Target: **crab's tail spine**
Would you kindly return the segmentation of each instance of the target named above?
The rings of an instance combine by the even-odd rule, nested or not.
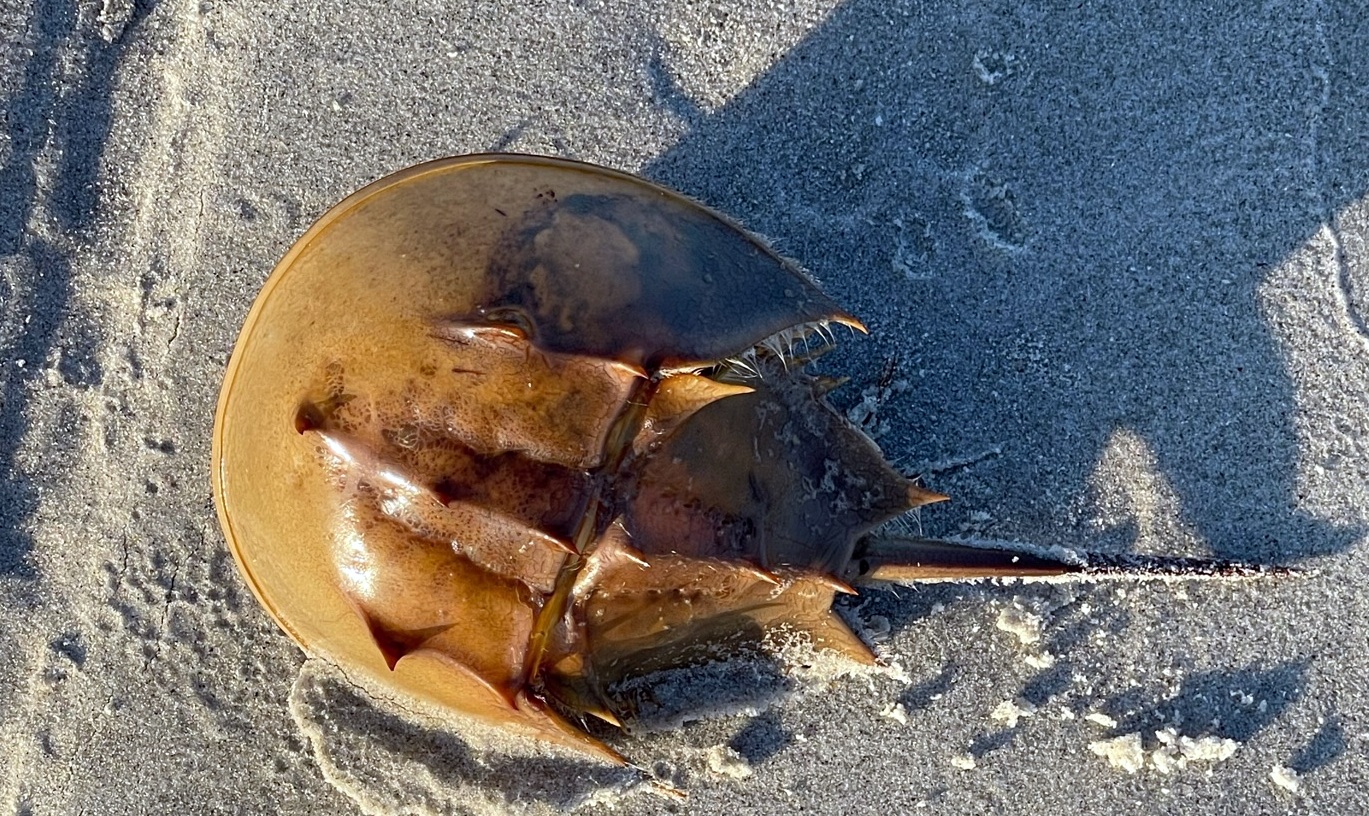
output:
[[[868,536],[858,544],[844,577],[849,581],[861,583],[905,583],[991,579],[1163,579],[1244,578],[1296,574],[1293,568],[1228,560],[1129,554],[1086,553],[1057,547],[1048,550],[1004,543],[953,541],[901,536]]]

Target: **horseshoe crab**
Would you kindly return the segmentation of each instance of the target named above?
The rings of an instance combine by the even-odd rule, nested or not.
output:
[[[871,580],[1059,574],[1082,566],[1019,553],[868,533],[920,505],[945,499],[887,465],[874,443],[825,403],[830,382],[806,372],[800,347],[838,325],[865,330],[797,267],[728,219],[674,192],[623,173],[557,158],[478,154],[418,165],[370,185],[338,204],[300,238],[273,272],[247,318],[227,369],[213,435],[213,485],[221,525],[246,582],[284,631],[306,650],[388,688],[610,760],[622,759],[575,724],[586,714],[617,724],[630,715],[610,693],[617,683],[746,645],[778,627],[808,635],[814,644],[868,664],[875,656],[830,608],[835,594]]]

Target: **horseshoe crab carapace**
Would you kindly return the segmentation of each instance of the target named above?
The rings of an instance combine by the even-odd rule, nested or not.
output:
[[[867,662],[874,656],[830,609],[833,596],[860,580],[1062,573],[1078,567],[1028,555],[866,534],[920,504],[943,499],[891,468],[871,441],[825,403],[826,381],[807,375],[793,345],[835,323],[863,329],[795,266],[726,218],[676,193],[623,173],[556,158],[481,154],[419,165],[372,184],[335,206],[296,243],[271,275],[246,320],[224,379],[213,440],[213,483],[221,525],[248,585],[285,631],[306,650],[386,687],[609,759],[619,757],[572,723],[585,713],[616,723],[628,715],[610,693],[615,684],[649,671],[686,665],[717,645],[732,649],[779,626],[807,634],[815,644]]]

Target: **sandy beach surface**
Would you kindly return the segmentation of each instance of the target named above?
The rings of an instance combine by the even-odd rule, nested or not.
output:
[[[637,0],[418,3],[3,0],[0,10],[0,811],[7,814],[296,813],[675,813],[1212,814],[1369,812],[1369,13],[1332,3],[1275,3],[1216,11],[1185,4],[920,3],[903,0],[648,3]],[[420,160],[487,150],[554,153],[644,174],[735,216],[805,265],[872,333],[844,339],[822,365],[852,378],[832,399],[841,409],[868,414],[886,455],[955,500],[922,513],[925,532],[1111,552],[1212,556],[1299,567],[1303,577],[1244,581],[944,585],[873,592],[840,606],[886,660],[884,670],[846,678],[814,667],[745,664],[669,679],[660,693],[734,711],[677,728],[613,738],[614,746],[689,796],[668,798],[634,776],[442,720],[414,705],[376,703],[332,667],[306,659],[260,609],[235,570],[214,516],[207,468],[214,401],[237,331],[268,271],[311,222],[354,188]]]

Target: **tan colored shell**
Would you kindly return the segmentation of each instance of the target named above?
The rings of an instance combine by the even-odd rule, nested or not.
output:
[[[619,757],[555,712],[621,719],[607,691],[616,683],[652,670],[688,664],[707,645],[754,638],[781,623],[862,661],[873,656],[829,609],[847,579],[899,568],[903,577],[967,572],[927,562],[914,546],[882,550],[861,541],[871,528],[919,504],[945,498],[921,489],[887,465],[873,444],[826,405],[822,385],[766,348],[832,321],[860,327],[793,265],[727,220],[675,193],[629,175],[559,159],[487,154],[422,164],[370,185],[336,206],[302,237],[274,270],[246,321],[224,380],[213,442],[213,485],[224,534],[250,587],[285,631],[305,649],[389,688],[610,759]],[[979,573],[1005,572],[1004,563],[980,561]],[[1035,568],[1015,557],[1015,573]]]

